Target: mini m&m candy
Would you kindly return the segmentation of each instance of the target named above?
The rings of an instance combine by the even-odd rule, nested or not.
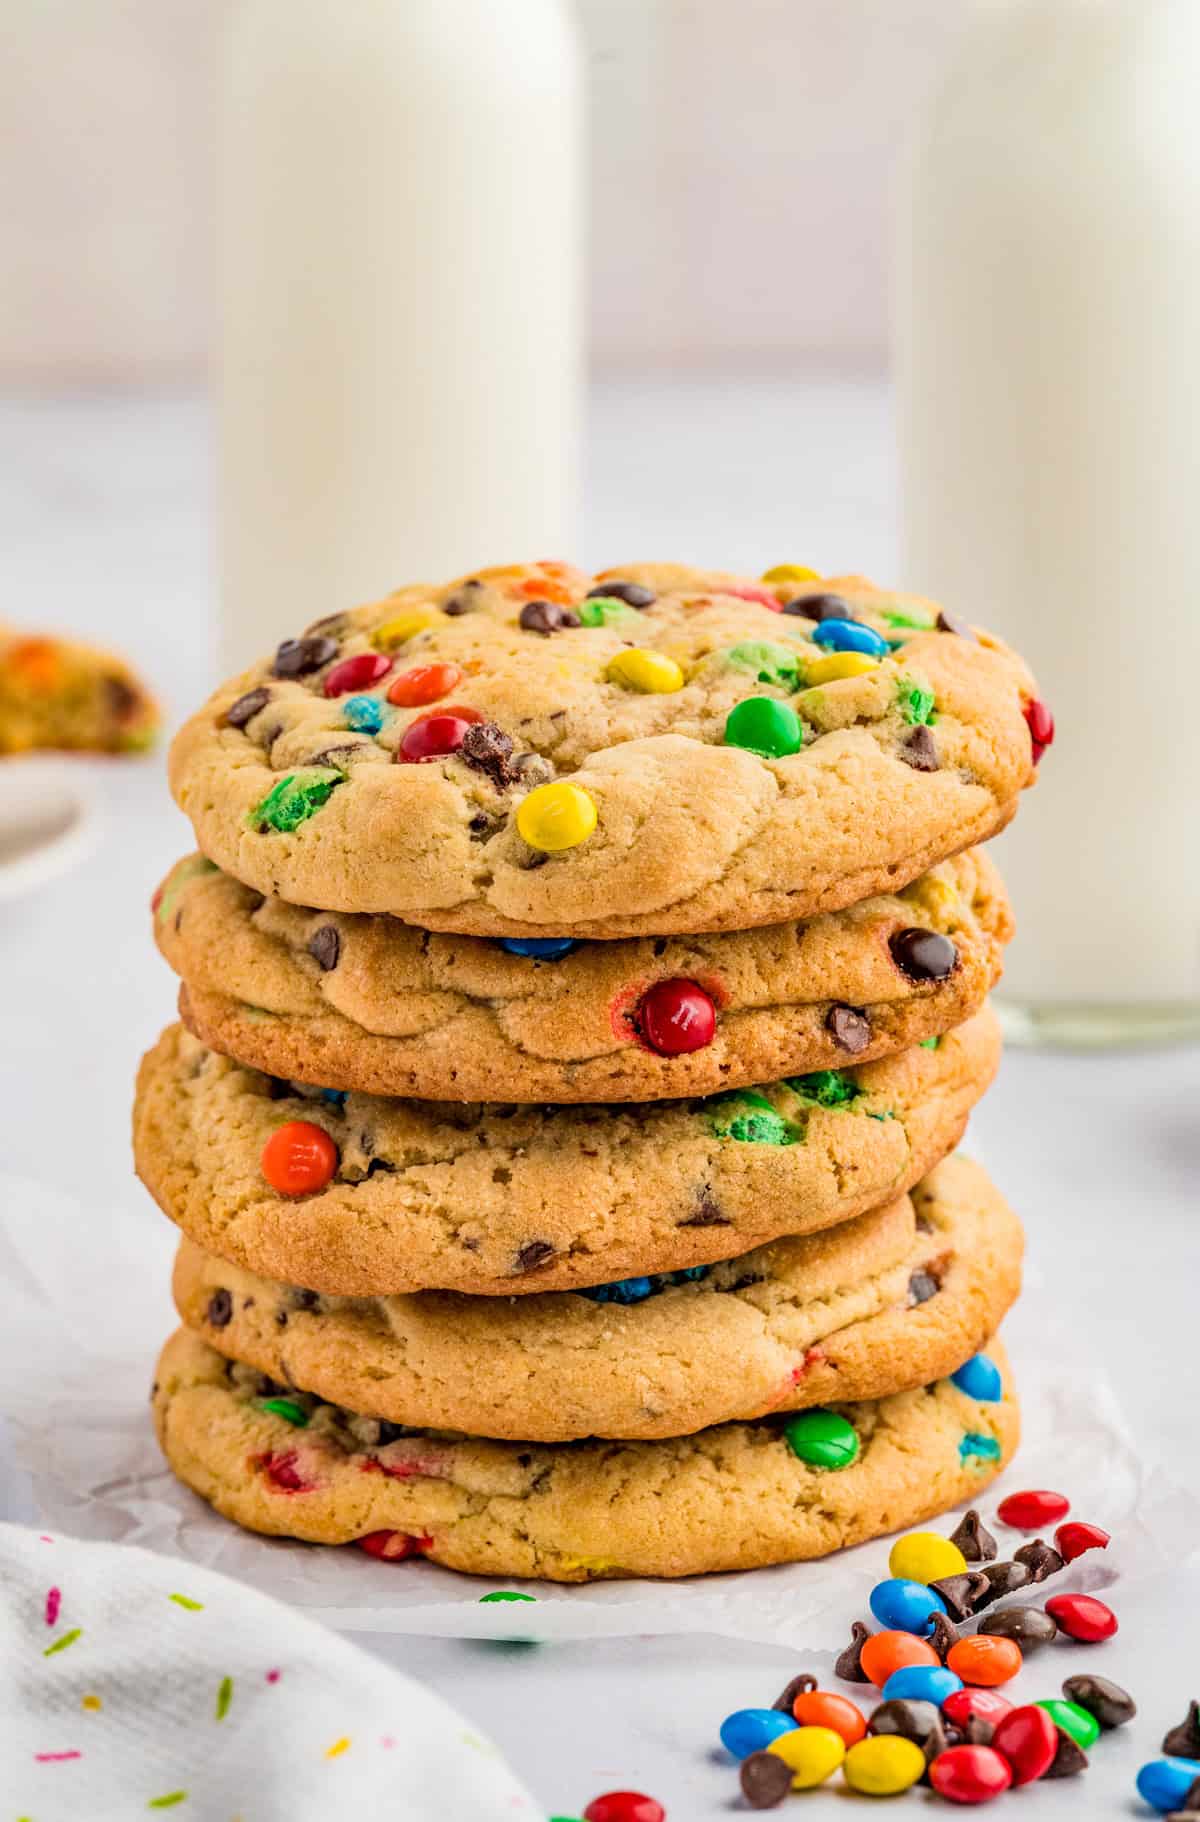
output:
[[[872,1796],[891,1796],[907,1790],[923,1776],[925,1771],[925,1754],[915,1742],[897,1734],[870,1735],[858,1742],[847,1751],[842,1768],[845,1780],[855,1791]]]
[[[1014,1639],[1000,1635],[979,1634],[956,1641],[947,1655],[947,1665],[967,1683],[979,1686],[993,1687],[1010,1681],[1020,1669],[1023,1660],[1020,1647]]]
[[[765,1750],[782,1735],[796,1731],[797,1723],[791,1715],[774,1709],[750,1708],[733,1712],[722,1722],[719,1732],[721,1743],[732,1756],[740,1760],[755,1752]]]
[[[666,1812],[662,1805],[652,1798],[641,1793],[628,1791],[613,1791],[595,1798],[583,1811],[584,1822],[665,1822]]]
[[[834,1692],[814,1689],[801,1692],[795,1697],[792,1710],[796,1720],[802,1727],[815,1726],[832,1730],[839,1734],[848,1747],[864,1736],[867,1730],[866,1718],[854,1702]]]
[[[882,1689],[896,1671],[911,1665],[941,1667],[939,1655],[927,1641],[906,1631],[885,1630],[869,1636],[862,1642],[859,1654],[860,1667],[870,1682]]]
[[[859,1440],[853,1425],[845,1418],[833,1412],[822,1409],[811,1409],[791,1418],[784,1424],[784,1434],[793,1454],[809,1465],[834,1471],[849,1467],[859,1454]]]
[[[1144,1764],[1137,1774],[1136,1787],[1139,1795],[1154,1809],[1164,1813],[1181,1809],[1195,1780],[1200,1777],[1200,1761],[1170,1757],[1166,1757]]]
[[[892,1546],[888,1561],[890,1573],[894,1577],[928,1585],[948,1576],[964,1572],[967,1567],[966,1558],[957,1545],[939,1534],[928,1532],[915,1532],[902,1537]]]
[[[727,718],[724,731],[724,743],[746,750],[766,759],[787,757],[799,752],[803,743],[803,728],[798,716],[790,706],[773,698],[760,696],[747,698],[735,706]]]
[[[716,1011],[713,999],[697,984],[689,979],[659,981],[643,995],[635,1014],[635,1026],[638,1034],[649,1048],[664,1056],[680,1055],[702,1049],[712,1043],[716,1030]]]
[[[938,1794],[951,1801],[964,1804],[974,1804],[987,1801],[1003,1793],[1013,1783],[1013,1773],[1007,1761],[990,1746],[959,1745],[948,1749],[933,1760],[929,1768],[929,1781]]]
[[[634,648],[621,651],[608,664],[606,674],[610,680],[640,693],[673,693],[683,688],[685,679],[683,671],[677,663],[668,656],[654,651]]]
[[[331,1181],[339,1162],[338,1147],[322,1127],[308,1121],[291,1121],[280,1126],[266,1141],[260,1157],[260,1168],[268,1183],[281,1194],[296,1195],[312,1194],[322,1189]]]
[[[1058,1526],[1054,1534],[1054,1545],[1066,1564],[1090,1550],[1107,1548],[1111,1540],[1109,1533],[1098,1526],[1080,1521],[1069,1521]]]
[[[811,636],[814,642],[829,651],[862,653],[880,659],[888,655],[889,648],[886,638],[861,622],[841,619],[822,619]]]
[[[929,1702],[940,1707],[948,1698],[963,1688],[962,1678],[951,1668],[939,1664],[931,1665],[913,1664],[897,1668],[888,1678],[881,1689],[885,1701],[912,1700]]]
[[[792,1788],[798,1790],[813,1788],[825,1782],[843,1762],[847,1752],[846,1743],[840,1733],[824,1725],[802,1725],[777,1737],[766,1750],[782,1759],[792,1772]]]
[[[933,1614],[947,1612],[946,1602],[937,1593],[921,1582],[899,1577],[892,1577],[877,1584],[871,1591],[869,1603],[873,1615],[883,1627],[927,1636],[932,1630]]]
[[[1070,1638],[1079,1642],[1100,1642],[1113,1636],[1118,1630],[1118,1618],[1107,1605],[1094,1597],[1084,1594],[1059,1594],[1046,1601],[1045,1610],[1054,1620],[1060,1631]]]
[[[1065,1496],[1050,1490],[1039,1489],[1021,1491],[1008,1495],[997,1508],[997,1518],[1004,1524],[1017,1529],[1032,1531],[1043,1529],[1067,1516],[1070,1504]]]
[[[585,790],[569,781],[559,780],[536,787],[521,801],[516,818],[518,832],[527,845],[537,851],[550,853],[565,851],[586,841],[596,828],[598,819],[595,802]]]

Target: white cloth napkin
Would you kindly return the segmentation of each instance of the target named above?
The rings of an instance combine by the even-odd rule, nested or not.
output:
[[[309,1619],[222,1575],[141,1550],[0,1525],[0,1658],[5,1682],[0,1711],[0,1809],[22,1822],[122,1822],[167,1811],[183,1822],[327,1822],[334,1816],[426,1822],[541,1822],[544,1812],[517,1781],[494,1747],[435,1695]]]

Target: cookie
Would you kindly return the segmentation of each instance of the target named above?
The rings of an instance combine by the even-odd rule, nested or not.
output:
[[[355,1296],[435,1289],[501,1294],[594,1285],[639,1273],[675,1271],[734,1255],[776,1237],[831,1226],[904,1192],[952,1149],[998,1061],[1001,1037],[988,1007],[928,1048],[918,1046],[877,1062],[701,1100],[556,1108],[421,1102],[297,1089],[207,1050],[178,1026],[170,1028],[142,1063],[133,1118],[138,1173],[167,1214],[204,1249],[257,1273],[326,1293]]]
[[[393,918],[308,911],[259,895],[195,855],[178,864],[156,894],[154,925],[159,948],[184,982],[179,1009],[188,1028],[208,1046],[268,1073],[342,1089],[443,1099],[568,1102],[683,1097],[873,1059],[940,1034],[976,1011],[999,976],[1013,921],[999,874],[980,849],[942,864],[901,892],[799,923],[705,937],[586,942],[545,958],[510,952],[493,940],[423,933]]]
[[[488,936],[614,937],[741,929],[830,911],[898,887],[1005,826],[1034,773],[1034,683],[1018,658],[997,640],[951,622],[931,604],[850,578],[820,584],[760,583],[674,565],[636,565],[595,578],[560,564],[492,570],[442,587],[419,585],[317,624],[217,692],[177,735],[170,755],[171,786],[206,856],[256,891],[320,910],[391,913],[423,927]]]
[[[369,1539],[374,1554],[415,1554],[468,1573],[574,1582],[633,1576],[671,1577],[809,1559],[930,1518],[981,1492],[1012,1454],[1018,1438],[1018,1414],[1003,1352],[994,1341],[988,1349],[1004,1374],[1003,1399],[982,1403],[946,1379],[877,1401],[836,1406],[850,1464],[835,1470],[813,1466],[796,1455],[782,1420],[724,1424],[681,1439],[635,1442],[589,1441],[548,1446],[414,1430],[398,1435],[350,1412],[280,1388],[226,1359],[185,1328],[168,1341],[159,1362],[152,1409],[160,1443],[175,1475],[225,1515],[251,1530],[333,1545]]]
[[[640,1439],[677,1437],[719,1423],[820,1404],[875,1399],[955,1372],[995,1331],[1018,1293],[1023,1239],[1019,1223],[977,1165],[958,1157],[945,1161],[907,1197],[820,1233],[778,1240],[747,1255],[687,1274],[639,1278],[581,1293],[553,1292],[513,1300],[428,1292],[384,1299],[329,1299],[247,1273],[183,1241],[174,1272],[174,1297],[182,1321],[225,1355],[377,1420],[493,1437],[556,1442],[596,1436]]]
[[[53,636],[23,633],[0,625],[0,755],[39,749],[122,753],[142,751],[153,743],[160,722],[159,707],[123,659],[90,645]]]

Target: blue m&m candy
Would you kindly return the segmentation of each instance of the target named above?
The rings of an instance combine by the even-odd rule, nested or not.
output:
[[[559,960],[578,946],[576,938],[548,938],[544,939],[499,939],[500,947],[510,954],[541,960]]]
[[[907,1632],[927,1637],[933,1629],[933,1617],[937,1612],[947,1613],[945,1602],[933,1589],[917,1581],[903,1578],[889,1578],[877,1584],[871,1593],[869,1603],[873,1615],[885,1629]]]
[[[980,1402],[997,1402],[1001,1400],[1003,1389],[1000,1371],[994,1362],[984,1353],[978,1353],[951,1375],[952,1383],[968,1396]]]
[[[938,1707],[952,1694],[963,1687],[962,1679],[954,1672],[942,1666],[914,1664],[900,1667],[889,1676],[881,1691],[884,1700],[901,1699],[928,1701]]]
[[[752,1708],[733,1712],[725,1719],[720,1728],[721,1744],[738,1760],[744,1759],[752,1753],[766,1750],[773,1741],[782,1735],[796,1730],[797,1723],[792,1715],[775,1709]]]
[[[887,639],[869,627],[856,621],[829,619],[818,623],[811,635],[813,641],[827,650],[843,652],[858,652],[877,658],[888,656],[889,646]]]
[[[1156,1810],[1166,1813],[1180,1809],[1192,1784],[1200,1775],[1200,1762],[1184,1758],[1168,1757],[1145,1763],[1137,1775],[1136,1785],[1139,1795]]]
[[[346,699],[343,705],[343,715],[346,727],[355,731],[371,734],[378,734],[390,712],[378,698],[368,695],[355,695]]]

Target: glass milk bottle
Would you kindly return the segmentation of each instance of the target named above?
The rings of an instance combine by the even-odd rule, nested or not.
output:
[[[1196,0],[1018,0],[981,13],[919,136],[899,214],[898,371],[907,579],[1008,638],[1026,654],[1057,720],[1057,739],[1013,829],[997,847],[1020,920],[1004,984],[1017,1034],[1094,1044],[1200,1030],[1200,469],[1200,8]]]
[[[231,670],[312,620],[414,580],[445,578],[483,564],[563,555],[571,541],[580,376],[581,96],[577,50],[564,0],[233,0],[220,112],[220,485],[223,553],[221,661]]]

